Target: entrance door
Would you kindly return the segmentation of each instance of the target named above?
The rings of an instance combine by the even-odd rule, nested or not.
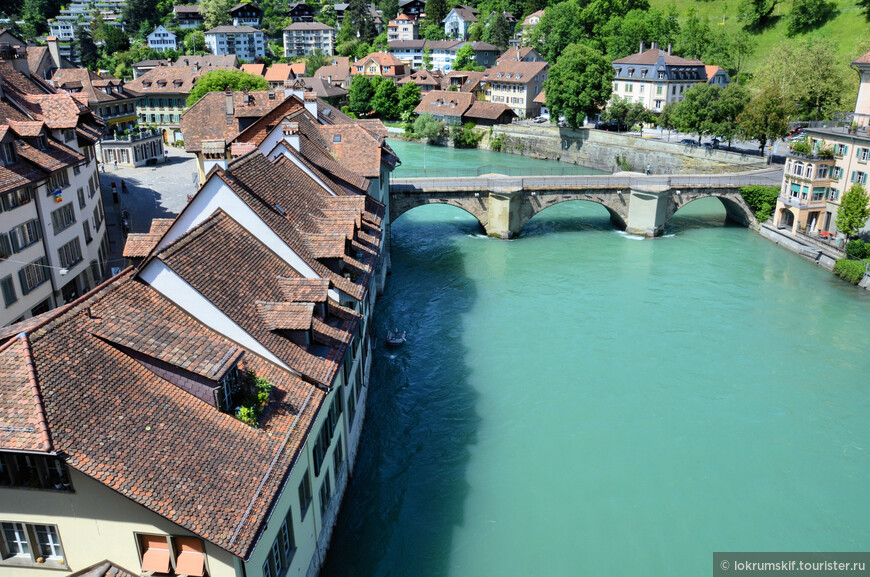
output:
[[[64,304],[70,303],[78,297],[78,292],[76,279],[73,279],[68,283],[61,289],[62,297]]]

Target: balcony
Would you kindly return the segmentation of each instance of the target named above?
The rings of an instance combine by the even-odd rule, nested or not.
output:
[[[812,209],[825,208],[827,200],[823,194],[820,199],[814,200],[808,196],[802,194],[796,197],[790,196],[786,197],[782,196],[777,197],[779,201],[788,206],[800,209]]]
[[[162,132],[156,129],[149,131],[139,131],[128,134],[116,134],[112,136],[108,136],[103,139],[103,142],[134,142],[143,140],[157,136],[162,136]]]

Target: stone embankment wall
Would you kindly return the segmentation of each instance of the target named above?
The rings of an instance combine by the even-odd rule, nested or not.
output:
[[[720,173],[753,170],[766,167],[766,161],[761,157],[734,152],[687,146],[674,142],[655,140],[628,134],[619,134],[597,130],[561,128],[553,126],[527,126],[501,125],[493,127],[492,136],[481,141],[481,147],[492,148],[492,140],[501,140],[501,151],[535,158],[563,161],[611,172],[630,169],[625,166],[619,168],[617,157],[622,158],[634,171],[643,172],[650,163],[654,174]]]

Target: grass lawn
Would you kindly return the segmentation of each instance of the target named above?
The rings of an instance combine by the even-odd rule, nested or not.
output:
[[[847,68],[852,61],[870,49],[870,24],[853,0],[838,0],[839,14],[811,34],[817,34],[834,42],[840,56],[840,66]],[[702,16],[708,16],[711,26],[722,25],[730,30],[742,27],[735,16],[739,0],[650,0],[651,6],[661,10],[668,8],[671,3],[675,4],[682,20],[691,11],[696,11]],[[786,18],[791,9],[792,0],[784,0],[776,7],[774,21],[761,32],[755,34],[756,41],[756,50],[749,64],[749,71],[753,70],[761,63],[772,48],[780,42],[788,39]],[[856,73],[850,72],[857,95],[858,77]]]

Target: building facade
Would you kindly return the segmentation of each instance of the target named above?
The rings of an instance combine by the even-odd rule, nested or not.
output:
[[[220,26],[210,30],[205,33],[206,46],[211,53],[217,55],[236,55],[239,59],[252,60],[256,57],[265,57],[265,40],[263,32],[249,26]]]
[[[285,56],[307,56],[317,52],[327,55],[332,55],[334,50],[335,36],[334,28],[319,22],[295,22],[284,29],[283,34],[284,52]]]
[[[641,42],[639,53],[613,61],[614,78],[612,95],[625,99],[630,103],[640,102],[648,109],[654,112],[661,112],[667,104],[682,101],[686,91],[694,86],[708,81],[706,67],[702,61],[685,59],[672,54],[669,46],[667,51],[659,49],[655,42],[652,49],[645,50],[645,45]]]
[[[159,25],[155,29],[147,38],[147,45],[151,48],[158,51],[173,50],[177,49],[176,35],[168,30],[163,26]]]
[[[254,3],[246,2],[237,5],[230,9],[229,13],[232,18],[233,26],[247,26],[259,28],[263,13]]]
[[[387,27],[387,35],[388,42],[393,42],[403,40],[418,40],[419,21],[415,18],[404,14],[399,14],[394,20],[390,20]]]
[[[4,256],[0,264],[0,281],[4,307],[0,320],[4,326],[42,313],[73,300],[100,282],[106,274],[109,249],[96,160],[95,146],[104,128],[102,121],[70,94],[53,91],[43,84],[37,84],[4,59],[0,64],[0,109],[2,113],[0,123],[0,204],[0,249]]]
[[[173,11],[174,17],[178,26],[183,29],[194,28],[204,24],[204,17],[198,5],[194,4],[195,5],[177,5],[173,7]]]
[[[123,81],[110,76],[104,77],[86,69],[79,68],[57,70],[51,80],[52,85],[60,91],[78,95],[86,100],[88,107],[106,123],[106,133],[111,134],[134,128],[138,119],[135,108],[137,97],[127,90]]]
[[[546,80],[549,66],[546,62],[528,62],[512,60],[500,60],[497,66],[486,70],[481,81],[485,86],[486,101],[508,105],[519,118],[527,118],[539,116],[542,104],[534,101],[543,89],[543,84]]]
[[[448,38],[462,40],[468,39],[469,31],[470,26],[478,21],[479,11],[469,6],[461,5],[452,8],[443,21],[445,34]]]
[[[136,109],[139,125],[155,125],[163,134],[165,142],[172,143],[181,140],[180,117],[187,106],[186,101],[197,78],[209,69],[196,67],[177,66],[158,66],[127,84],[127,89],[133,94],[137,96]]]

